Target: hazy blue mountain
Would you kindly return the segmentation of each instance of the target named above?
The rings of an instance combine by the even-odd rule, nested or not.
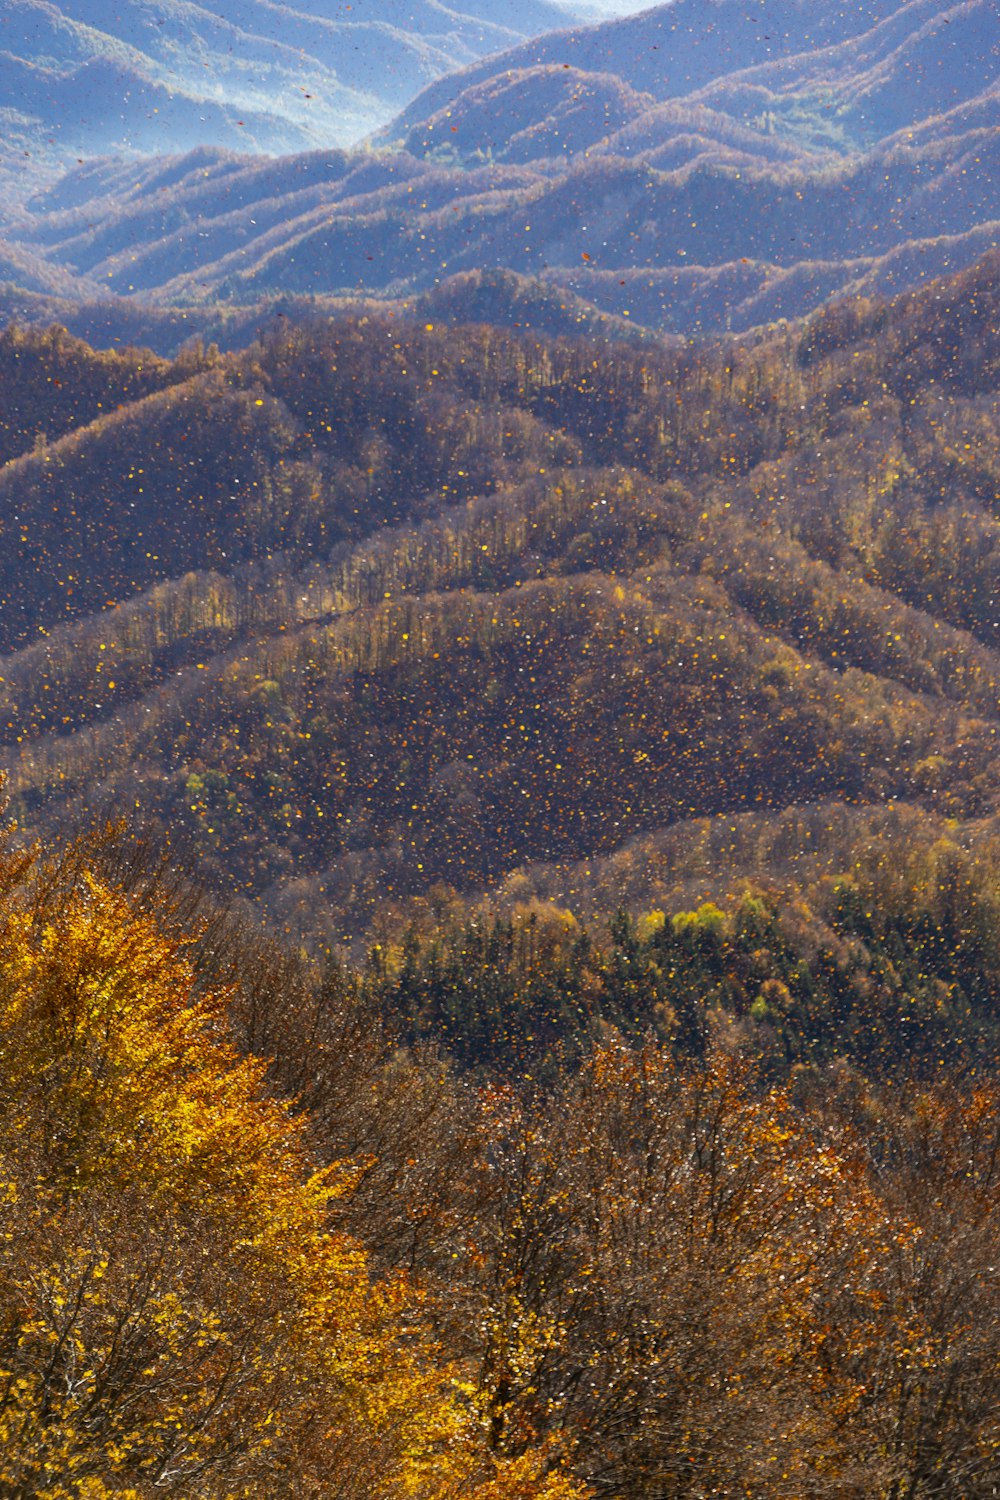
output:
[[[757,66],[708,85],[696,97],[736,113],[764,113],[776,130],[789,129],[804,113],[823,123],[833,146],[868,145],[897,130],[962,106],[995,84],[1000,70],[1000,21],[995,0],[961,0],[961,4],[939,0],[913,0],[866,34],[823,49]]]
[[[433,78],[543,30],[565,25],[569,15],[549,0],[506,0],[496,5],[447,6],[432,0],[359,0],[334,6],[309,0],[289,6],[264,0],[233,0],[218,9],[178,0],[7,0],[0,21],[0,116],[8,124],[6,167],[51,164],[70,157],[109,151],[169,152],[206,144],[273,152],[354,141],[381,124]]]
[[[410,299],[438,294],[448,316],[484,316],[488,306],[513,323],[539,317],[551,287],[557,298],[544,317],[609,317],[661,331],[711,334],[802,314],[839,293],[896,292],[970,263],[996,244],[1000,216],[1000,113],[994,0],[911,0],[897,7],[875,0],[847,13],[773,0],[747,12],[724,0],[701,7],[681,1],[636,17],[542,40],[533,49],[548,59],[527,64],[522,46],[460,76],[465,86],[418,119],[410,106],[388,132],[397,142],[355,151],[316,150],[275,160],[213,148],[145,162],[114,159],[82,164],[35,198],[5,232],[32,276],[9,278],[39,295],[66,296],[67,277],[87,302],[96,288],[149,303],[207,310],[219,302],[245,307],[283,297]],[[671,25],[672,48],[657,78],[646,64]],[[624,36],[619,72],[558,60],[608,61]],[[482,282],[482,274],[502,270],[515,280]],[[793,51],[813,36],[830,44]],[[424,105],[443,96],[437,85],[423,96]]]
[[[464,89],[504,71],[548,65],[616,75],[633,88],[662,99],[685,95],[724,75],[784,57],[811,53],[865,32],[900,10],[903,0],[857,0],[849,5],[818,3],[813,0],[676,0],[671,4],[597,25],[571,29],[515,47],[502,58],[476,64],[433,83],[405,109],[386,136],[396,138],[458,97]]]

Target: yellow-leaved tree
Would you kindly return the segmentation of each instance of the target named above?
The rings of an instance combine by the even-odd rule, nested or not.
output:
[[[330,1228],[329,1202],[351,1182],[351,1163],[316,1169],[301,1120],[265,1087],[265,1063],[238,1054],[226,1032],[226,994],[200,992],[181,936],[71,860],[60,871],[7,857],[0,903],[0,1493],[14,1500],[100,1500],[104,1496],[267,1497],[454,1497],[474,1493],[568,1500],[579,1493],[539,1454],[509,1476],[485,1459],[472,1403],[427,1336],[418,1291],[400,1277],[375,1279],[359,1244]]]

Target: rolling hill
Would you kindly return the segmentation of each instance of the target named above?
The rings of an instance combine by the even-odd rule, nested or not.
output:
[[[658,100],[687,96],[722,77],[782,58],[801,58],[867,32],[903,9],[905,0],[864,0],[849,7],[810,4],[807,0],[760,0],[748,5],[739,0],[676,0],[635,15],[568,30],[548,40],[542,38],[512,49],[501,58],[471,65],[431,85],[404,110],[398,122],[386,132],[389,139],[422,122],[457,98],[464,90],[506,72],[521,72],[541,66],[570,66],[586,73],[610,74]]]
[[[316,943],[350,945],[379,914],[431,899],[523,901],[536,891],[586,914],[618,883],[631,902],[733,896],[749,872],[811,887],[880,842],[894,819],[905,818],[915,848],[947,835],[971,851],[988,847],[999,831],[1000,658],[996,650],[998,264],[995,254],[974,270],[897,300],[840,302],[796,331],[700,351],[593,344],[375,315],[276,328],[237,355],[196,348],[173,362],[135,351],[98,354],[60,330],[3,336],[0,611],[0,740],[19,819],[47,837],[95,813],[128,811],[215,884],[264,903],[277,920]]]
[[[0,1495],[58,1500],[639,1500],[988,1500],[1000,1493],[1000,1320],[996,1295],[1000,1090],[1000,140],[996,0],[691,0],[479,55],[553,23],[548,0],[342,0],[225,0],[7,0],[0,14]],[[378,138],[335,144],[424,85],[436,79]]]

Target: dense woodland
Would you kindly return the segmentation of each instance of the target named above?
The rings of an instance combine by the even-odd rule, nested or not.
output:
[[[378,909],[443,888],[465,900],[521,871],[529,895],[539,864],[571,872],[671,823],[755,817],[761,839],[786,806],[823,803],[857,811],[892,803],[919,813],[928,848],[947,831],[959,847],[985,847],[996,808],[997,653],[995,641],[997,272],[992,262],[893,304],[842,303],[799,329],[702,350],[594,346],[475,327],[461,330],[368,317],[273,329],[241,355],[196,346],[172,364],[141,353],[95,354],[64,334],[8,331],[0,352],[7,369],[0,499],[4,532],[0,733],[16,811],[28,829],[72,828],[89,813],[135,811],[213,880],[265,899],[294,927],[296,905],[322,947],[355,942]],[[831,875],[850,869],[850,838],[830,827]]]
[[[135,348],[100,353],[57,327],[0,336],[0,737],[12,819],[0,874],[0,1107],[4,1111],[0,1316],[0,1489],[14,1497],[425,1497],[429,1500],[986,1499],[1000,1484],[1000,1326],[996,1297],[1000,952],[1000,648],[997,643],[1000,259],[891,302],[852,299],[798,324],[704,345],[572,339],[374,312],[274,321],[240,352],[194,342],[172,361]]]
[[[953,954],[970,948],[948,919],[977,909],[982,953],[996,940],[990,913],[967,898],[961,870],[938,867],[937,910],[869,922],[845,892],[840,957],[869,955],[870,973],[836,1008],[857,1036],[873,1025],[889,973],[910,984],[883,1070],[822,1046],[822,1008],[807,966],[762,900],[635,925],[619,916],[602,953],[552,915],[466,932],[434,957],[409,942],[391,982],[378,950],[365,973],[307,964],[195,893],[143,850],[104,834],[46,860],[6,853],[0,927],[4,1220],[0,1477],[14,1496],[468,1496],[480,1500],[582,1500],[588,1496],[988,1496],[998,1480],[996,1284],[998,1116],[995,1079],[973,1063],[943,993],[929,996],[921,965],[967,980]],[[556,1069],[512,1076],[488,1065],[474,1075],[406,1036],[410,1017],[434,996],[445,1019],[485,996],[560,1023],[602,986],[625,1025],[604,1022]],[[741,982],[758,989],[752,1023],[786,1039],[780,1049],[699,1024],[701,1000],[727,1010]],[[913,1076],[901,1038],[920,1039],[927,1022],[928,1077]],[[836,960],[813,949],[813,972],[836,991]],[[818,1046],[807,1063],[808,1045],[786,1041],[817,1023]],[[566,997],[560,1017],[538,1000],[546,990]],[[386,1009],[389,982],[416,1004]]]

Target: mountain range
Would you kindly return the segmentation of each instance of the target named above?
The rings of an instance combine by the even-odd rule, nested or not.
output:
[[[6,0],[0,20],[0,118],[3,122],[2,163],[9,192],[41,170],[106,152],[163,153],[204,145],[277,153],[355,141],[381,124],[433,78],[539,31],[567,25],[569,14],[548,0],[505,0],[499,5],[445,5],[436,0],[361,0],[329,6],[307,0],[289,6],[265,0],[231,0],[221,8],[173,0]]]
[[[266,160],[215,147],[149,161],[87,160],[8,216],[0,259],[10,286],[38,296],[92,302],[110,293],[150,306],[203,309],[222,303],[250,307],[275,298],[439,298],[454,316],[487,316],[531,325],[538,307],[573,298],[569,321],[600,316],[661,333],[716,334],[798,316],[838,294],[891,294],[971,263],[996,244],[1000,209],[1000,100],[997,15],[994,0],[876,0],[847,10],[771,0],[749,7],[731,0],[678,0],[638,16],[547,35],[433,83],[361,151],[326,149]]]
[[[997,0],[685,0],[611,22],[570,26],[547,0],[292,0],[0,0],[0,1497],[108,1500],[994,1500],[1000,1492],[1000,1194],[1000,143]]]

